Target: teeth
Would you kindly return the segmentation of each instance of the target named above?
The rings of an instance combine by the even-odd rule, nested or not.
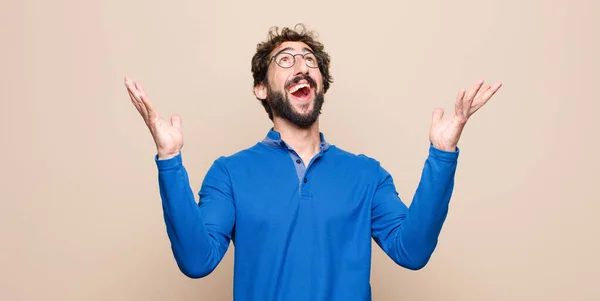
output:
[[[305,84],[307,83],[303,84],[300,84],[293,87],[289,90],[290,93],[294,93],[300,89],[305,87],[309,87],[309,84]]]

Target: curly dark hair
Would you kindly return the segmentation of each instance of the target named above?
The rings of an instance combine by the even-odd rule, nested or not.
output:
[[[270,28],[267,40],[259,43],[256,48],[256,52],[253,56],[251,62],[251,69],[255,86],[262,84],[267,84],[267,72],[270,60],[270,55],[273,50],[281,44],[288,41],[302,42],[309,46],[313,51],[316,57],[323,80],[323,92],[326,93],[333,81],[329,68],[331,59],[329,54],[324,49],[324,45],[318,41],[316,32],[308,30],[303,23],[298,23],[293,28],[285,27],[281,29],[276,26]],[[262,104],[269,115],[269,119],[273,120],[273,114],[266,100],[261,100]]]

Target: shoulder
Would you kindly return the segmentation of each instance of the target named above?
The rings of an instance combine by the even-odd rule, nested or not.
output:
[[[387,171],[382,166],[379,160],[368,154],[360,152],[354,152],[334,146],[328,150],[327,156],[329,159],[327,164],[337,175],[350,183],[354,183],[354,185],[361,185],[375,189],[383,182],[387,181],[391,177]]]
[[[214,164],[222,166],[228,169],[233,169],[251,165],[253,164],[263,162],[272,156],[274,152],[267,146],[261,143],[257,143],[244,149],[239,150],[229,154],[222,155],[218,157],[214,160]]]
[[[232,181],[232,177],[240,171],[251,169],[253,164],[255,164],[259,161],[263,161],[265,159],[259,159],[267,150],[261,148],[259,144],[256,144],[245,149],[239,150],[229,154],[224,154],[214,158],[205,176],[205,179],[218,179]]]
[[[332,145],[329,151],[332,159],[342,161],[340,162],[348,163],[356,167],[368,170],[376,171],[381,167],[380,161],[371,156],[367,154],[358,152],[354,152]]]

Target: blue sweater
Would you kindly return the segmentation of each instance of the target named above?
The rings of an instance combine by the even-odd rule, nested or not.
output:
[[[279,134],[271,129],[264,140],[233,155],[217,158],[208,171],[201,185],[198,203],[190,186],[187,172],[182,163],[182,155],[164,160],[155,159],[158,168],[159,184],[167,232],[178,267],[187,277],[198,278],[209,275],[221,261],[231,242],[235,245],[233,290],[235,301],[308,300],[347,301],[371,301],[370,273],[372,248],[371,237],[397,265],[413,270],[425,267],[435,249],[442,226],[446,217],[454,183],[454,178],[459,151],[449,152],[437,149],[430,144],[419,185],[409,208],[400,200],[391,176],[377,161],[364,155],[355,155],[326,142],[322,133],[321,152],[310,162],[302,162],[299,156],[282,141]]]

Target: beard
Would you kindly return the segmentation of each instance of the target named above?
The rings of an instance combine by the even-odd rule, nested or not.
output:
[[[283,93],[279,91],[273,91],[269,86],[268,88],[266,102],[271,109],[274,115],[289,121],[298,127],[303,129],[308,128],[314,124],[319,118],[324,101],[324,94],[322,90],[315,90],[315,97],[313,101],[313,106],[312,110],[304,114],[297,111],[293,106],[289,98],[287,93]],[[316,88],[317,86],[314,80],[308,76],[299,76],[285,84],[286,89],[291,85],[303,79],[307,81],[311,86]],[[310,102],[305,105],[310,105]]]

